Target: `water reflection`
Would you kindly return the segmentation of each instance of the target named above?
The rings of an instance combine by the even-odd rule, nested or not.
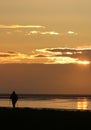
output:
[[[72,98],[74,99],[55,99],[49,100],[51,99],[47,100],[31,100],[33,99],[25,100],[23,99],[18,101],[16,105],[16,107],[22,107],[37,108],[47,108],[62,109],[71,109],[76,110],[74,109],[83,110],[91,110],[91,100],[87,98],[80,98],[76,99]],[[12,107],[11,101],[7,99],[0,99],[0,107]]]
[[[81,98],[83,99],[78,99],[77,104],[77,109],[82,110],[87,110],[88,108],[88,102],[87,98]]]

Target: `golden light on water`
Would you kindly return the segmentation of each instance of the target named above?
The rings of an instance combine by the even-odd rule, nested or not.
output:
[[[77,104],[77,109],[82,110],[87,110],[88,108],[88,101],[85,97],[84,99],[78,99]]]

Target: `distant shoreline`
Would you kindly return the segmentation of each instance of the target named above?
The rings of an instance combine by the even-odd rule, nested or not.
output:
[[[61,98],[76,98],[80,97],[83,98],[87,97],[87,98],[91,99],[91,95],[89,94],[18,94],[18,95],[20,99],[27,98],[31,98],[29,97],[36,98],[36,97],[39,98],[37,97],[41,98],[39,97],[43,98],[46,97],[51,98],[55,97],[54,98],[56,97]],[[5,93],[1,93],[0,96],[0,100],[1,98],[4,99],[9,99],[10,95],[11,94]]]

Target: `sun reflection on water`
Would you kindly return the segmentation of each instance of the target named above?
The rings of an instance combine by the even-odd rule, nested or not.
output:
[[[77,104],[77,109],[82,110],[87,110],[88,108],[88,100],[85,98],[81,98],[83,99],[78,99]]]

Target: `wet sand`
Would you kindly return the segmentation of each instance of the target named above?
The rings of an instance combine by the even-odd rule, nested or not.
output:
[[[12,125],[16,130],[19,129],[23,130],[21,129],[42,130],[54,130],[52,129],[59,130],[65,130],[63,129],[70,130],[78,130],[87,129],[85,130],[91,129],[91,111],[85,111],[75,110],[77,111],[69,110],[61,110],[47,109],[43,109],[25,108],[14,108],[16,109],[2,107],[1,109],[0,107],[0,122],[1,126],[5,127],[6,129],[6,125],[4,124],[7,124],[7,129],[8,129],[12,128],[13,130]]]

